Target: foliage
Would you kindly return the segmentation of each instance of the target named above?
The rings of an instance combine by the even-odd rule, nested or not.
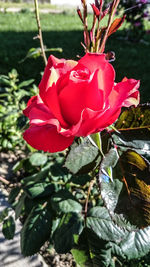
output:
[[[15,224],[14,220],[12,216],[9,216],[8,218],[4,220],[3,225],[2,231],[4,236],[5,236],[5,238],[9,240],[12,239],[13,239],[15,232]]]
[[[41,56],[41,48],[39,47],[37,48],[30,48],[25,57],[26,58],[24,58],[19,62],[22,63],[27,59],[31,58],[35,59]],[[60,48],[46,48],[45,46],[44,51],[47,52],[53,52],[57,51],[58,52],[62,52],[62,49]]]
[[[13,204],[13,208],[17,218],[21,216],[24,222],[21,234],[21,246],[22,252],[25,256],[29,256],[39,251],[40,247],[47,241],[55,248],[58,253],[65,253],[71,251],[77,263],[81,266],[118,266],[118,264],[125,266],[129,264],[138,264],[135,266],[141,266],[143,259],[150,251],[150,208],[149,203],[150,191],[149,187],[150,165],[149,161],[150,157],[149,131],[150,125],[148,113],[149,113],[149,105],[142,105],[135,108],[129,108],[122,113],[115,126],[119,130],[103,131],[102,136],[102,147],[105,157],[103,160],[100,152],[88,138],[76,140],[67,154],[63,153],[48,154],[34,152],[27,158],[18,163],[14,167],[14,172],[23,168],[28,176],[21,180],[21,185],[11,191],[9,198],[9,202]],[[87,148],[94,152],[93,156],[86,159],[84,152]],[[5,216],[1,215],[5,227],[6,223]],[[5,234],[8,239],[12,235]],[[131,136],[137,136],[138,143],[135,138]],[[141,117],[140,121],[136,119]]]
[[[121,10],[123,7],[125,14],[126,12],[126,19],[130,24],[129,29],[130,29],[128,33],[128,38],[133,41],[138,41],[144,36],[145,32],[144,26],[145,20],[147,20],[150,16],[148,6],[148,1],[146,0],[124,0],[120,2],[120,6]]]
[[[21,82],[19,82],[18,75],[17,71],[14,68],[12,71],[8,73],[8,76],[4,75],[0,75],[0,149],[6,150],[11,149],[13,149],[16,145],[20,145],[20,147],[23,143],[22,136],[23,127],[24,127],[26,123],[26,120],[21,111],[25,108],[25,104],[28,98],[36,93],[37,89],[35,85],[30,86],[32,84],[34,80],[32,79]]]

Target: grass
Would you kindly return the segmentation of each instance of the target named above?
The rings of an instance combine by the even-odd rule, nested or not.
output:
[[[0,13],[0,74],[7,74],[12,68],[16,68],[20,75],[21,80],[30,78],[34,78],[37,84],[41,79],[40,73],[44,68],[43,62],[41,58],[35,59],[28,59],[23,63],[19,63],[25,56],[31,47],[39,47],[39,40],[33,40],[33,37],[37,35],[37,27],[34,14],[30,12],[23,13]],[[113,64],[117,74],[116,81],[120,81],[124,76],[141,80],[141,101],[146,102],[150,101],[150,87],[149,89],[150,81],[150,35],[146,35],[146,39],[149,44],[147,45],[143,43],[128,43],[119,37],[124,35],[125,29],[113,35],[108,42],[106,49],[106,51],[113,50],[116,54],[116,60]],[[77,15],[73,11],[72,13],[60,14],[41,14],[41,21],[45,46],[49,47],[47,48],[62,47],[63,51],[62,53],[55,52],[54,55],[58,57],[77,59],[76,55],[82,56],[84,53],[83,49],[80,43],[83,39],[82,26]]]
[[[15,2],[11,2],[7,1],[8,2],[1,2],[0,0],[0,8],[2,8],[6,9],[11,7],[27,9],[32,8],[34,8],[34,2],[27,2],[29,3],[21,2],[19,3]],[[53,5],[52,5],[49,3],[39,3],[39,8],[42,9],[48,8],[50,9],[54,9],[57,7]]]

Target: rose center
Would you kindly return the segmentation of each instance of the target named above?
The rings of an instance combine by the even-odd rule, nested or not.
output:
[[[70,79],[74,81],[78,80],[85,81],[89,79],[90,77],[90,75],[89,70],[85,70],[87,69],[83,70],[79,70],[75,71],[75,70],[70,73]]]

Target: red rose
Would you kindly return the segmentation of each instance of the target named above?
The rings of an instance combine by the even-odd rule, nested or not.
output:
[[[58,59],[53,56],[50,56],[42,79],[39,86],[40,94],[31,98],[28,103],[24,113],[30,120],[30,127],[25,131],[24,138],[30,145],[37,149],[52,152],[61,151],[70,146],[73,141],[75,136],[86,136],[101,131],[108,126],[115,122],[119,115],[122,106],[130,107],[128,106],[139,104],[139,81],[125,78],[118,84],[114,83],[115,72],[112,66],[105,58],[105,54],[96,54],[88,53],[78,61]]]

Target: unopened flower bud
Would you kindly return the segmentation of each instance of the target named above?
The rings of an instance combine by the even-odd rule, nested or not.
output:
[[[100,10],[93,4],[91,4],[92,7],[95,15],[98,17],[100,16]]]

